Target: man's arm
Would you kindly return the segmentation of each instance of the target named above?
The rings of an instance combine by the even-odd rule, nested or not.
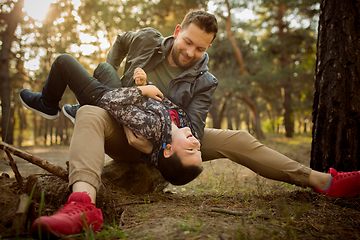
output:
[[[122,34],[117,35],[117,37],[115,41],[109,51],[107,57],[106,62],[110,64],[117,70],[118,70],[121,63],[128,53],[129,50],[134,37],[136,33],[134,32],[129,31]]]
[[[208,73],[204,80],[207,84],[199,84],[195,88],[195,93],[191,100],[191,101],[185,109],[191,120],[193,126],[195,130],[198,134],[201,140],[202,136],[203,137],[206,120],[209,111],[212,104],[213,94],[216,89],[218,84],[217,80],[212,74]]]

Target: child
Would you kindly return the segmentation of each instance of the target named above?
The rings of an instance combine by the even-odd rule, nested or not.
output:
[[[143,158],[156,166],[166,180],[175,185],[183,185],[197,177],[202,171],[201,162],[200,143],[196,133],[192,128],[190,120],[185,111],[174,104],[166,98],[162,94],[154,85],[120,88],[106,86],[97,79],[91,76],[81,64],[69,55],[63,54],[56,58],[51,68],[49,75],[41,93],[33,93],[26,89],[20,90],[20,99],[25,107],[38,113],[47,119],[55,119],[59,114],[58,104],[67,85],[74,92],[81,105],[96,105],[107,110],[120,126],[125,125],[137,135],[141,135],[153,143],[152,152]],[[134,79],[144,84],[146,80],[146,75],[144,71],[138,68],[134,74]]]

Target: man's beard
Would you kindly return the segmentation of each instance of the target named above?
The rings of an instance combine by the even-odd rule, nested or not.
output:
[[[177,66],[184,70],[185,70],[193,66],[197,61],[195,58],[191,58],[191,60],[186,63],[182,63],[180,60],[180,52],[173,48],[171,51],[171,55],[173,60]],[[187,58],[189,58],[188,56],[184,54]]]

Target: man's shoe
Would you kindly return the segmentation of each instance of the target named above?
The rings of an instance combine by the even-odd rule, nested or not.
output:
[[[69,197],[68,201],[60,211],[51,216],[43,216],[39,218],[34,221],[31,227],[31,233],[34,238],[49,239],[64,237],[71,235],[78,234],[82,229],[92,228],[92,232],[98,231],[101,227],[103,222],[103,218],[101,210],[97,208],[95,208],[95,204],[91,203],[91,199],[89,195],[85,192],[73,192]]]
[[[322,194],[326,195],[330,197],[352,197],[356,196],[360,194],[360,171],[350,172],[337,172],[334,168],[329,168],[331,169],[327,172],[331,174],[333,178],[329,189],[327,190],[322,190],[318,188],[314,188],[315,191]]]
[[[43,94],[36,92],[38,93],[34,93],[26,89],[24,89],[20,91],[19,96],[22,103],[27,109],[34,111],[43,117],[50,120],[53,120],[59,117],[59,113],[60,109],[59,106],[55,107],[46,107],[41,96]]]
[[[65,104],[62,109],[65,116],[69,118],[74,124],[75,122],[75,118],[77,110],[80,108],[80,105],[75,105]]]

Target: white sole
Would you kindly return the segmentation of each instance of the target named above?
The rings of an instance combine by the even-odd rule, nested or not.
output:
[[[75,118],[74,118],[66,112],[64,108],[66,104],[62,107],[62,112],[63,112],[65,116],[71,120],[74,125],[75,123]]]
[[[22,99],[19,93],[19,97],[21,101],[24,106],[25,107],[30,110],[35,112],[46,119],[50,120],[54,120],[58,118],[59,116],[59,112],[55,115],[49,115],[42,112],[27,105]]]

